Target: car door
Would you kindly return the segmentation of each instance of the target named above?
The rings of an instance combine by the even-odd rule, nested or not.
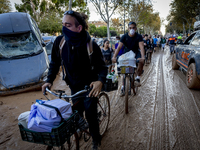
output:
[[[190,60],[194,59],[194,60],[196,64],[196,70],[198,75],[200,76],[200,32],[198,32],[193,39],[190,45],[191,45],[190,48],[190,55],[188,57],[189,60],[188,63],[190,62]],[[189,64],[188,65],[189,68]]]
[[[188,62],[189,58],[188,60],[188,55],[190,55],[190,46],[191,46],[190,44],[196,33],[196,32],[192,34],[185,40],[184,44],[181,45],[177,47],[176,51],[177,57],[177,61],[181,67],[182,66],[186,71],[188,67]]]

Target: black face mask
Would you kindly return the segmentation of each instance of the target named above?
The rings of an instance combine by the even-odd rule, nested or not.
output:
[[[81,31],[80,33],[76,32],[74,32],[70,30],[64,26],[63,25],[62,31],[65,37],[65,40],[73,46],[77,47],[81,46],[86,45],[87,41],[87,32],[85,31]]]

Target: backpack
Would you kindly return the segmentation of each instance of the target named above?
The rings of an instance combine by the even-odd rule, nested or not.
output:
[[[65,45],[66,41],[64,35],[60,42],[59,47],[60,56],[61,60],[62,71],[63,75],[63,81],[65,78],[65,73],[66,75],[65,70],[63,63],[62,54],[63,46]],[[87,44],[87,50],[90,61],[91,66],[91,70],[95,69],[94,68],[92,65],[91,58],[92,52],[93,54],[93,48],[92,41],[90,38],[90,40]]]

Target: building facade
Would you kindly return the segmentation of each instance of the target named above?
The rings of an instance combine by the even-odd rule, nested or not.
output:
[[[106,25],[108,24],[103,21],[89,21],[89,24],[93,24],[97,27],[108,26]]]

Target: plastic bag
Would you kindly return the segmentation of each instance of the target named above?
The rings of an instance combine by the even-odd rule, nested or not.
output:
[[[130,51],[124,54],[119,57],[118,62],[119,62],[118,67],[127,66],[136,67],[136,63],[135,54],[131,49]]]

